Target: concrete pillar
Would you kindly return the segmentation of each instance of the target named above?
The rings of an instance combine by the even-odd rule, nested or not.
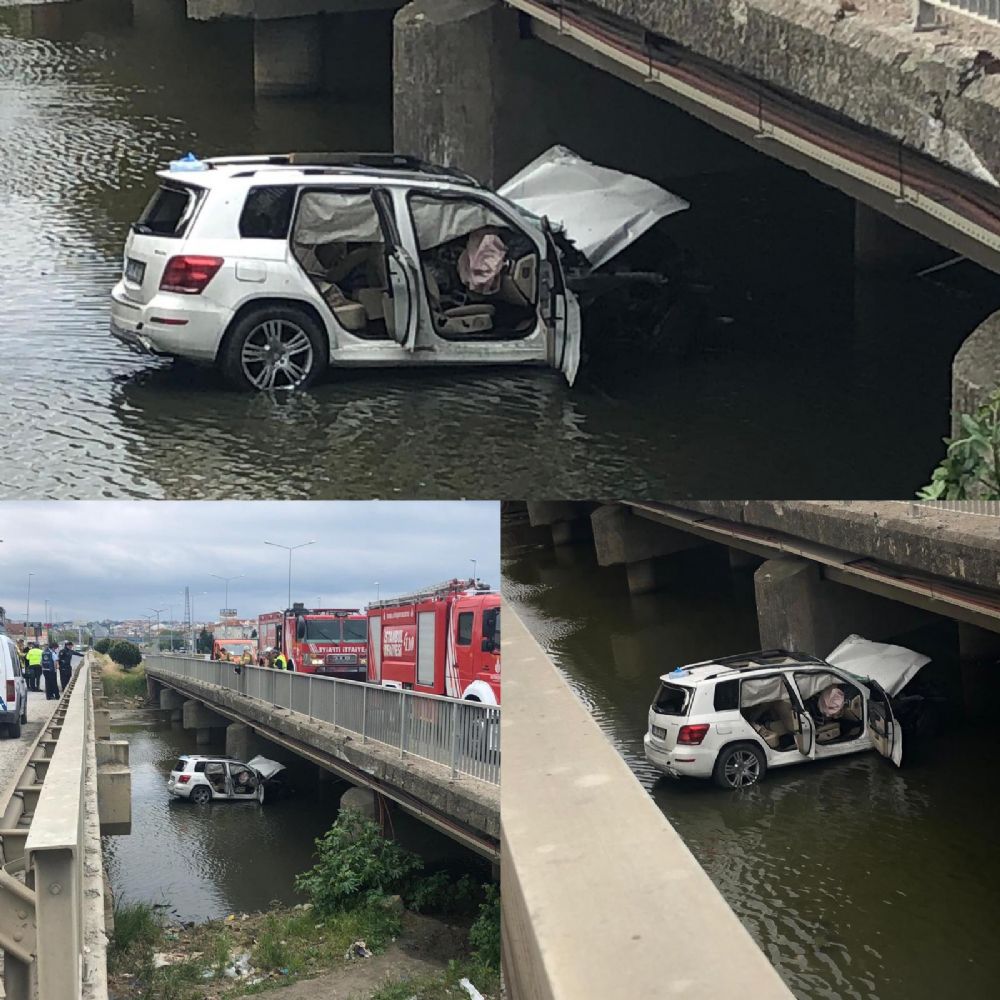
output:
[[[225,754],[239,760],[246,761],[264,752],[264,745],[267,741],[263,740],[251,727],[242,723],[231,723],[226,727],[225,744]]]
[[[376,815],[375,794],[371,789],[356,787],[350,787],[342,794],[339,807],[343,810],[353,810],[361,813],[364,817],[374,820]]]
[[[778,647],[824,657],[849,635],[855,633],[872,640],[883,641],[933,620],[933,615],[913,607],[823,579],[818,564],[794,557],[767,560],[755,571],[754,578],[761,648]]]
[[[321,15],[267,20],[254,20],[254,71],[255,91],[259,97],[285,97],[309,95],[319,91],[323,84],[323,32]]]
[[[94,718],[94,729],[95,739],[99,741],[109,740],[111,735],[110,724],[111,713],[109,709],[95,707],[93,712]]]
[[[436,162],[459,168],[488,183],[497,182],[497,159],[502,130],[516,129],[518,123],[503,121],[500,115],[502,76],[506,46],[516,38],[516,19],[495,0],[414,0],[397,13],[394,23],[393,73],[394,83],[394,142],[397,150],[414,153]]]
[[[994,313],[981,323],[964,342],[954,357],[952,368],[952,414],[951,437],[960,436],[960,416],[964,413],[973,413],[1000,384],[1000,311]]]
[[[593,505],[588,503],[561,501],[537,501],[527,503],[529,521],[532,527],[547,525],[551,528],[553,546],[565,545],[593,537],[589,516]]]
[[[888,272],[897,274],[914,272],[944,261],[953,256],[952,252],[877,211],[859,202],[855,202],[854,251],[855,269],[868,273]]]
[[[131,831],[131,779],[130,770],[127,763],[106,762],[98,764],[97,781],[98,809],[101,835],[128,835]]]
[[[183,696],[175,690],[168,688],[162,688],[159,693],[159,707],[161,710],[174,712],[182,709],[185,700]]]
[[[740,549],[732,548],[728,548],[727,550],[730,569],[736,572],[747,570],[754,570],[761,565],[762,558],[754,554]]]
[[[215,712],[202,703],[195,700],[186,700],[183,705],[183,728],[196,730],[196,744],[200,746],[206,745],[212,742],[212,729],[227,728],[229,720]]]
[[[153,677],[147,675],[146,680],[147,698],[147,702],[155,706],[159,706],[160,702],[160,693],[163,689],[161,683]]]
[[[988,717],[1000,688],[1000,634],[960,622],[958,626],[963,703],[967,717],[972,719]]]
[[[708,544],[701,538],[649,520],[618,504],[610,504],[598,508],[591,513],[591,521],[598,564],[604,566],[625,564],[629,591],[633,594],[649,593],[670,583],[669,567],[662,557]]]

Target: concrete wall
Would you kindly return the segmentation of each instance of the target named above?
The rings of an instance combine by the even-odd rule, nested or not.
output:
[[[952,371],[952,414],[951,437],[962,436],[960,421],[961,414],[974,412],[1000,384],[1000,312],[996,312],[987,318],[966,340],[955,356]]]

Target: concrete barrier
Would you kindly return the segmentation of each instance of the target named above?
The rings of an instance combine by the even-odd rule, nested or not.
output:
[[[510,1000],[603,1000],[614,997],[752,997],[756,1000],[788,1000],[792,995],[708,877],[510,606],[504,608],[504,768],[501,798],[501,867],[504,974]]]

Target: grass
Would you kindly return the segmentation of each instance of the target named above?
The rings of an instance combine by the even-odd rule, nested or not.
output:
[[[105,696],[109,698],[116,698],[146,696],[146,681],[144,665],[140,665],[132,670],[126,671],[106,655],[101,655],[100,660],[101,678]]]
[[[119,958],[138,950],[150,950],[159,942],[162,932],[160,923],[152,907],[144,903],[124,903],[115,904],[114,913],[114,933],[109,950],[109,961],[114,962]]]
[[[499,973],[473,960],[462,962],[452,962],[447,970],[437,975],[413,977],[386,984],[370,996],[370,1000],[454,1000],[461,997],[467,1000],[468,994],[458,985],[461,979],[466,978],[487,998],[495,998],[500,996]]]

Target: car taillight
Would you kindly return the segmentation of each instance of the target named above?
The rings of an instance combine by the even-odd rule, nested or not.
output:
[[[178,255],[170,258],[167,263],[159,286],[161,290],[189,294],[200,294],[223,265],[224,258],[204,256]]]
[[[701,744],[710,727],[708,724],[700,724],[696,725],[685,725],[680,728],[677,739],[677,744],[692,745],[697,745]]]
[[[178,783],[188,783],[190,780],[190,774],[181,774],[178,778]]]
[[[7,679],[6,684],[6,700],[10,703],[16,701],[15,681],[11,679]]]

